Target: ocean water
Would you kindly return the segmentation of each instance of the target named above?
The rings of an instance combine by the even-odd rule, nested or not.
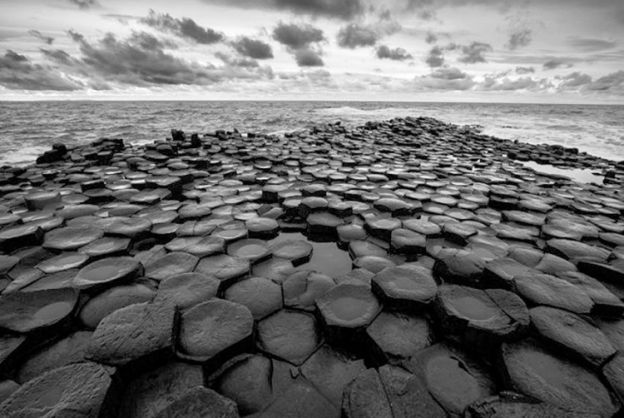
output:
[[[120,137],[129,142],[140,144],[167,137],[172,128],[201,133],[222,129],[237,129],[242,132],[280,133],[308,127],[316,123],[340,121],[354,127],[370,120],[383,120],[395,117],[426,116],[461,125],[478,125],[484,134],[531,143],[546,143],[578,148],[583,151],[612,160],[624,160],[624,106],[527,104],[440,103],[400,102],[270,102],[200,101],[196,102],[156,101],[117,102],[105,101],[66,102],[0,102],[0,164],[23,164],[32,162],[53,143],[60,142],[70,145],[84,144],[101,137]]]

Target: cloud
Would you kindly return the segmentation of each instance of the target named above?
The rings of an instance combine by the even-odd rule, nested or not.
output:
[[[569,68],[573,66],[573,64],[568,61],[568,60],[560,58],[552,58],[545,62],[544,61],[543,68],[545,70],[550,70],[562,67],[564,66]]]
[[[324,62],[318,53],[310,49],[303,48],[305,49],[300,49],[295,52],[295,57],[297,64],[301,67],[312,67],[323,66]]]
[[[44,90],[67,91],[76,90],[82,87],[80,84],[63,76],[57,71],[51,67],[38,64],[34,64],[25,56],[17,53],[11,50],[7,50],[4,56],[0,56],[0,84],[8,89],[25,90]]]
[[[592,82],[586,85],[586,90],[594,91],[616,93],[620,94],[624,93],[624,71],[620,70],[620,71],[615,72],[599,78]]]
[[[567,43],[571,46],[577,49],[590,52],[592,51],[605,50],[613,48],[618,44],[614,41],[592,38],[586,38],[572,37],[567,40]]]
[[[377,57],[381,59],[388,59],[392,60],[401,61],[407,60],[413,58],[411,54],[410,54],[404,49],[399,47],[392,49],[385,45],[382,45],[377,48],[376,53]]]
[[[472,42],[470,45],[461,46],[461,50],[462,54],[459,59],[460,62],[465,63],[471,64],[478,63],[483,63],[487,62],[483,54],[487,52],[492,51],[491,45],[486,43],[480,42]]]
[[[522,30],[515,32],[511,34],[507,43],[507,47],[511,50],[514,50],[523,47],[527,46],[531,43],[532,39],[532,31],[529,29],[522,29]]]
[[[254,68],[259,67],[259,64],[256,60],[247,58],[234,57],[222,52],[218,52],[214,55],[227,64],[234,67],[250,68]]]
[[[444,63],[444,57],[443,50],[438,46],[434,46],[429,52],[425,60],[429,67],[434,68],[441,67]]]
[[[374,45],[379,38],[379,34],[370,26],[363,26],[358,24],[352,23],[340,29],[337,35],[337,41],[339,46],[352,49],[359,47],[370,46]]]
[[[417,88],[428,90],[453,90],[462,91],[472,89],[476,84],[472,76],[456,68],[446,67],[437,69],[428,75],[415,78],[414,83],[415,82]]]
[[[437,35],[432,32],[427,32],[425,40],[427,44],[432,44],[436,42],[437,42],[438,38]]]
[[[162,85],[207,85],[235,79],[241,80],[256,79],[264,79],[273,77],[270,67],[260,67],[251,63],[252,60],[239,60],[220,57],[227,64],[223,66],[217,66],[210,64],[202,64],[182,59],[172,55],[164,51],[165,43],[145,32],[135,32],[128,38],[124,40],[117,39],[114,34],[108,33],[96,43],[89,43],[81,33],[69,32],[72,39],[78,43],[82,56],[79,61],[81,68],[76,63],[72,64],[75,69],[94,76],[100,77],[107,82],[114,82],[139,86]]]
[[[39,39],[49,45],[50,45],[54,42],[54,38],[52,37],[43,35],[40,31],[36,30],[30,30],[28,33],[32,36],[38,39]]]
[[[77,6],[82,9],[88,9],[94,7],[99,6],[99,3],[95,0],[67,0],[71,3]]]
[[[499,79],[492,77],[485,77],[484,81],[478,85],[478,90],[495,91],[506,91],[529,90],[537,90],[545,88],[550,85],[544,80],[536,80],[530,77],[523,77],[512,79],[507,77],[503,77]]]
[[[177,19],[166,13],[158,13],[150,9],[148,16],[139,20],[144,24],[162,31],[166,31],[174,34],[179,37],[189,39],[200,44],[210,44],[219,42],[223,40],[224,35],[210,28],[203,28],[190,18],[185,18]]]
[[[468,78],[468,74],[462,71],[457,68],[451,67],[445,67],[437,69],[431,73],[431,77],[439,79],[451,80],[455,80]]]
[[[295,50],[308,47],[310,44],[324,41],[325,39],[323,31],[308,24],[303,24],[299,25],[295,24],[288,24],[281,22],[273,29],[273,39],[290,48]]]
[[[535,72],[535,68],[534,67],[530,67],[518,66],[515,68],[515,72],[522,75],[523,74],[533,73]]]
[[[235,50],[244,56],[256,59],[268,59],[273,58],[273,54],[271,46],[269,44],[259,40],[252,39],[248,37],[242,37],[231,43],[231,44]]]
[[[366,5],[365,0],[204,0],[204,2],[212,4],[218,4],[243,8],[268,9],[283,10],[292,12],[296,14],[318,16],[346,20],[350,20],[364,13],[366,9]]]
[[[562,81],[559,86],[559,88],[567,89],[571,88],[575,88],[586,85],[592,82],[592,77],[587,74],[578,72],[574,72],[568,75],[561,77]]]

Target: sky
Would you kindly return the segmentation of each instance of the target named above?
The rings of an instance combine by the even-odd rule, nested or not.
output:
[[[624,103],[624,0],[175,0],[0,0],[0,100],[347,100],[574,103]]]

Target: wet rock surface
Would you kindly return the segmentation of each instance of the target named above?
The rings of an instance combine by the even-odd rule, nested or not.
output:
[[[96,416],[119,417],[216,416],[402,417],[423,416],[612,416],[621,410],[623,398],[624,302],[624,167],[618,164],[567,148],[530,145],[502,140],[428,118],[405,118],[350,127],[330,123],[280,136],[223,131],[191,136],[175,129],[169,139],[134,147],[119,139],[103,139],[39,159],[37,164],[17,170],[2,166],[0,192],[0,416]],[[560,168],[589,168],[606,179],[601,185],[535,171],[522,164],[525,160],[545,161]]]

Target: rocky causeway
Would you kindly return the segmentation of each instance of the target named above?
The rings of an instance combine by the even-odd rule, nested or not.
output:
[[[434,119],[409,117],[349,127],[336,123],[280,135],[219,131],[198,135],[172,129],[171,137],[138,147],[122,139],[106,138],[73,149],[57,143],[30,167],[0,167],[0,417],[372,417],[611,417],[622,413],[624,389],[624,165],[561,146],[524,144],[483,135],[471,128],[447,124]]]

